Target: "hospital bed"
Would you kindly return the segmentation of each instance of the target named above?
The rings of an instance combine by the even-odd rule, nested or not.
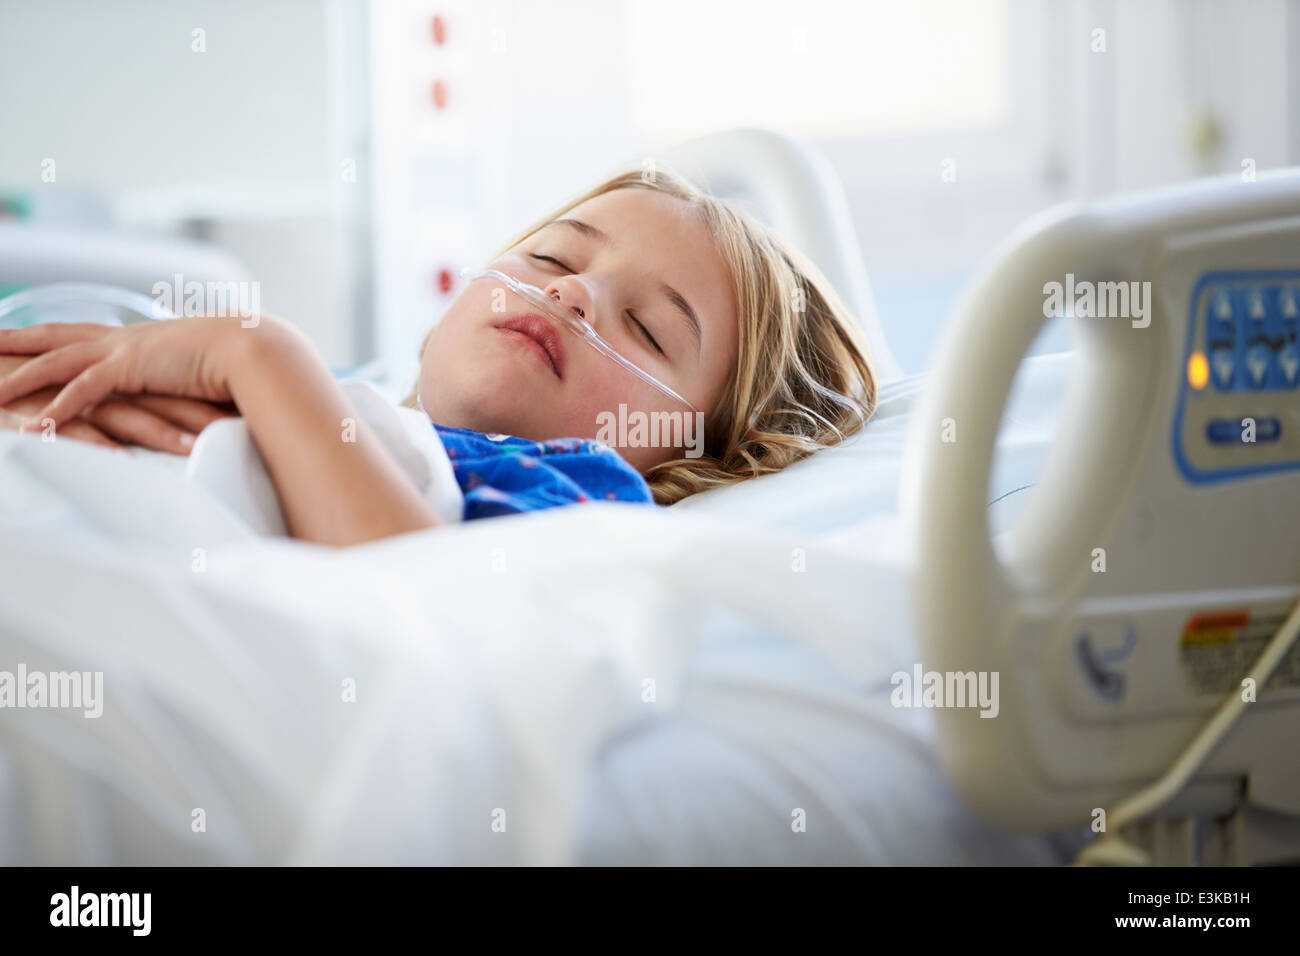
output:
[[[225,250],[201,241],[122,234],[100,229],[0,221],[0,288],[70,282],[106,284],[149,296],[156,282],[169,281],[178,274],[197,282],[245,282],[251,279],[247,269]]]
[[[887,377],[874,421],[859,435],[771,477],[692,497],[663,513],[603,505],[472,524],[331,553],[284,540],[251,543],[162,457],[134,460],[85,445],[42,458],[35,443],[0,436],[0,471],[20,495],[1,510],[0,667],[101,670],[113,704],[95,721],[62,709],[0,712],[0,860],[7,862],[345,862],[1061,864],[1096,845],[1094,807],[1109,808],[1165,771],[1223,695],[1179,686],[1189,647],[1259,645],[1295,594],[1294,476],[1285,468],[1180,485],[1187,474],[1225,470],[1197,444],[1208,404],[1271,401],[1261,418],[1296,407],[1286,389],[1196,392],[1179,387],[1191,352],[1211,352],[1204,298],[1293,271],[1300,184],[1292,173],[1238,189],[1223,182],[1059,214],[1013,238],[963,304],[933,376]],[[1191,825],[1110,842],[1096,863],[1203,859],[1245,862],[1294,858],[1297,705],[1291,678],[1270,687],[1158,818],[1234,820],[1211,835]],[[696,172],[796,213],[784,227],[848,293],[889,367],[864,275],[842,248],[845,220],[797,212],[838,208],[833,181],[800,145],[751,131],[735,134],[748,159],[728,166],[725,140],[702,143]],[[1093,282],[1134,274],[1152,279],[1159,300],[1145,341],[1130,345],[1120,324],[1075,318],[1077,353],[1020,359],[1043,312],[1043,283],[1069,272]],[[897,675],[926,670],[1004,674],[998,719],[959,709],[896,706]],[[1236,509],[1283,531],[1263,546],[1211,517]],[[1086,578],[1073,561],[1082,547],[1086,573],[1104,547],[1107,572]],[[1191,631],[1166,630],[1158,613],[1180,615]],[[93,472],[97,495],[68,477]],[[1216,539],[1221,557],[1194,549]]]

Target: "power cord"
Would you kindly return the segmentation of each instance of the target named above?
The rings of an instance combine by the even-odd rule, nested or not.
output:
[[[1247,703],[1237,688],[1229,694],[1216,712],[1161,779],[1126,799],[1106,814],[1106,832],[1079,852],[1074,865],[1091,866],[1151,866],[1150,855],[1120,836],[1122,829],[1153,813],[1179,792],[1244,712]],[[1261,691],[1300,633],[1300,602],[1298,602],[1246,677],[1253,680],[1257,691]]]

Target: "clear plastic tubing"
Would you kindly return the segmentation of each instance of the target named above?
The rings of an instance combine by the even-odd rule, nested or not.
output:
[[[587,343],[599,352],[659,391],[697,412],[692,404],[675,391],[625,358],[600,336],[591,325],[570,310],[561,308],[552,297],[539,288],[523,282],[495,269],[473,270],[466,268],[461,271],[461,277],[467,281],[472,281],[482,278],[494,278],[511,291],[558,321],[564,327]]]
[[[14,293],[0,300],[0,328],[6,327],[8,317],[25,309],[35,310],[39,321],[45,320],[40,310],[55,310],[60,307],[83,306],[98,306],[126,311],[144,319],[166,319],[175,317],[171,312],[163,309],[157,301],[143,294],[104,284],[68,282],[31,287]],[[115,317],[114,322],[120,325],[120,320]]]

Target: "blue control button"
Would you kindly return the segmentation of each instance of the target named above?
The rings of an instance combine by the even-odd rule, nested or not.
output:
[[[1236,338],[1236,325],[1234,321],[1234,307],[1233,298],[1227,290],[1221,290],[1210,297],[1207,309],[1206,343],[1208,348],[1224,347],[1230,349],[1234,347]]]
[[[1211,419],[1206,426],[1206,437],[1212,444],[1249,443],[1248,419]],[[1269,443],[1277,441],[1281,435],[1281,424],[1278,418],[1271,416],[1266,416],[1255,419],[1254,440],[1260,443]]]
[[[1295,342],[1291,342],[1282,348],[1277,357],[1278,368],[1285,388],[1295,388],[1300,378],[1300,347]]]
[[[1295,320],[1300,318],[1300,288],[1288,285],[1280,288],[1277,293],[1276,302],[1277,313],[1280,318],[1288,320]]]
[[[1249,389],[1263,389],[1267,382],[1270,363],[1272,353],[1266,345],[1262,344],[1253,345],[1247,352],[1245,359],[1245,379]]]
[[[1239,442],[1241,438],[1241,427],[1237,421],[1224,419],[1213,419],[1207,423],[1206,430],[1207,439],[1214,444],[1222,444]]]
[[[1233,382],[1235,367],[1235,357],[1232,350],[1225,348],[1213,350],[1210,357],[1211,373],[1215,386],[1221,390],[1227,390],[1231,388]]]
[[[1184,327],[1185,364],[1173,419],[1173,458],[1181,477],[1194,487],[1283,472],[1300,476],[1300,335],[1300,261],[1287,268],[1205,270],[1190,287],[1183,304],[1187,323]]]
[[[1254,322],[1263,322],[1268,316],[1265,291],[1259,288],[1247,290],[1245,298],[1245,311],[1248,318]]]
[[[1233,297],[1227,289],[1221,289],[1211,297],[1209,309],[1210,316],[1218,321],[1229,322],[1234,318]]]
[[[1260,442],[1275,442],[1281,438],[1281,423],[1279,419],[1271,416],[1256,419],[1256,440]]]

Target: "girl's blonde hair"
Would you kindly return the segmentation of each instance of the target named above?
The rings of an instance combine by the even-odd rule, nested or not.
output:
[[[679,199],[699,215],[710,230],[730,274],[738,310],[739,334],[737,359],[719,403],[704,419],[705,452],[701,457],[677,459],[651,467],[644,475],[659,505],[669,505],[696,493],[775,472],[859,430],[875,408],[876,385],[865,335],[818,269],[750,216],[669,171],[657,166],[650,174],[638,168],[613,175],[514,237],[493,260],[583,202],[620,188],[652,189]],[[403,404],[416,408],[415,392]]]

